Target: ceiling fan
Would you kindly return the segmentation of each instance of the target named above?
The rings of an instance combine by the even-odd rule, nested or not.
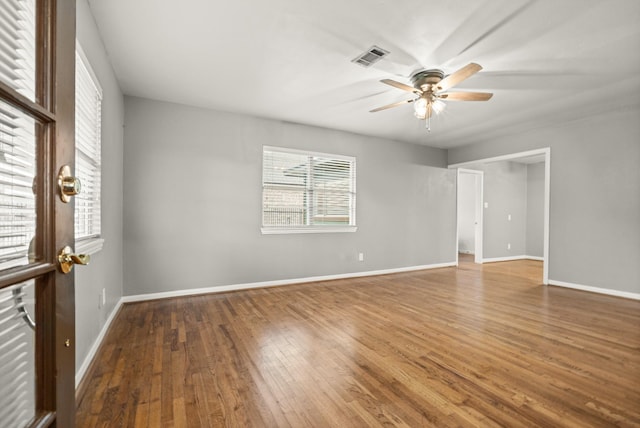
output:
[[[486,101],[493,97],[493,93],[475,92],[445,92],[470,77],[482,69],[480,65],[475,63],[471,63],[449,75],[445,76],[443,71],[439,69],[417,70],[410,77],[413,87],[391,79],[383,79],[381,82],[399,89],[414,93],[418,98],[401,101],[370,110],[370,112],[377,112],[410,103],[414,103],[414,114],[418,118],[426,121],[426,127],[430,132],[430,120],[433,112],[438,113],[444,109],[445,103],[441,100],[470,101]]]

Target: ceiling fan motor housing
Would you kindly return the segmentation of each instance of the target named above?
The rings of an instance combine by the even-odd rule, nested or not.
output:
[[[415,88],[423,91],[427,91],[431,86],[436,84],[440,82],[444,77],[444,71],[437,69],[431,69],[427,70],[421,70],[414,72],[411,76],[411,80]]]

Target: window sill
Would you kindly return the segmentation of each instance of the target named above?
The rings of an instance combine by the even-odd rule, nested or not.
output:
[[[80,241],[76,241],[75,246],[75,252],[79,254],[87,254],[91,255],[96,253],[102,250],[104,242],[104,239],[98,237],[96,238],[84,239]]]
[[[315,227],[293,228],[268,228],[262,227],[260,232],[264,235],[273,234],[295,234],[318,233],[349,233],[357,231],[357,226],[341,226],[339,227]]]

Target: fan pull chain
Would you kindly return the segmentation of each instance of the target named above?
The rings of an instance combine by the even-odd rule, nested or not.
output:
[[[425,125],[428,132],[430,132],[431,128],[430,124],[431,120],[431,104],[430,102],[427,106],[427,118],[425,122]]]

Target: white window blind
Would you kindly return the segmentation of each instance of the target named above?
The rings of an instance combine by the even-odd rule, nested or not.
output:
[[[35,333],[30,323],[29,314],[34,314],[34,298],[35,292],[32,280],[27,283],[22,283],[0,290],[0,425],[4,427],[20,427],[27,426],[29,421],[35,416]]]
[[[99,237],[101,232],[101,113],[102,91],[87,61],[79,48],[76,51],[76,123],[75,127],[76,141],[76,168],[75,175],[81,180],[81,192],[75,196],[75,233],[76,241],[80,241]]]
[[[36,172],[35,121],[6,103],[0,101],[0,270],[28,263],[28,254],[30,242],[35,235],[36,223],[36,211],[33,185]],[[35,75],[35,0],[3,0],[3,6],[0,10],[0,80],[13,89],[30,99],[34,99]]]
[[[263,150],[263,184],[262,233],[312,232],[333,231],[355,231],[356,167],[355,157],[309,152],[265,146]]]
[[[36,154],[34,131],[35,125],[34,120],[21,113],[4,102],[0,102],[0,269],[5,269],[11,267],[28,263],[28,254],[31,241],[36,231],[36,207],[33,186],[36,169]]]
[[[35,0],[2,0],[2,7],[0,7],[0,80],[31,100],[35,100]]]

